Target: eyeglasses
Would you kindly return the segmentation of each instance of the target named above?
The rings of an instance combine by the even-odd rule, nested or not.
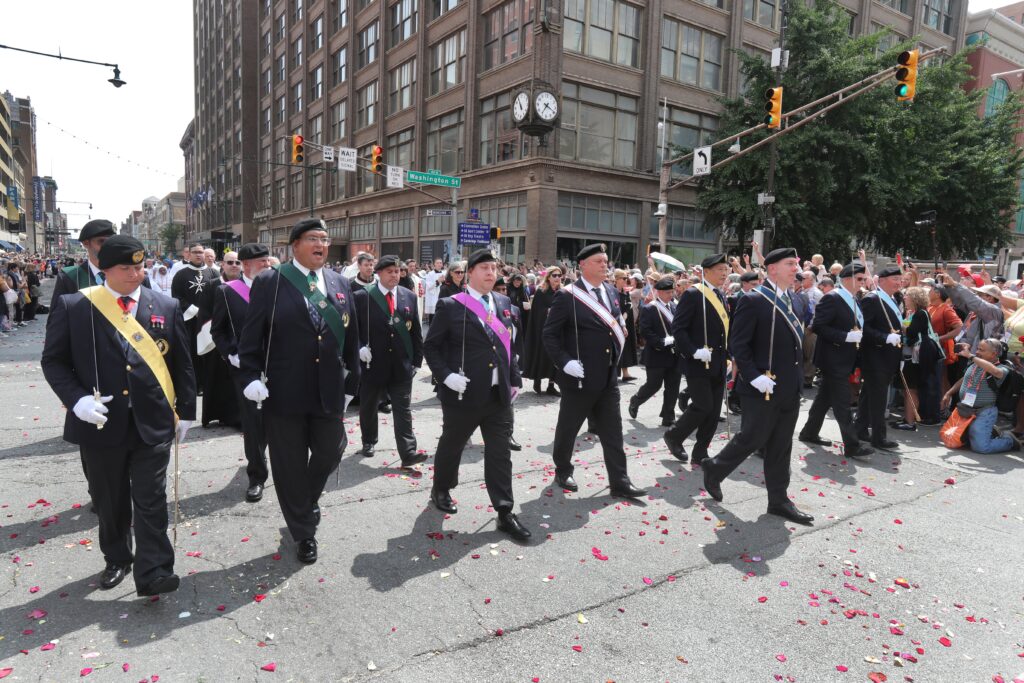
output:
[[[455,270],[450,272],[452,272],[452,274],[464,274],[464,271],[462,270]]]
[[[308,236],[303,238],[303,241],[310,244],[316,244],[331,245],[331,237],[322,237]]]
[[[553,273],[548,276],[553,279],[559,278],[559,280],[562,276],[561,274],[557,273]]]
[[[241,262],[239,261],[225,261],[223,262],[227,265],[240,265]]]

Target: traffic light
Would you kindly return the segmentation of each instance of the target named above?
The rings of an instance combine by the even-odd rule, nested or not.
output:
[[[500,239],[501,235],[501,228],[496,226],[490,228],[490,240],[496,240]]]
[[[897,61],[900,66],[897,70],[896,77],[898,84],[895,91],[898,101],[912,101],[916,93],[916,83],[918,68],[919,51],[915,49],[910,51],[905,51],[900,54]]]
[[[383,157],[384,151],[382,147],[377,145],[372,148],[371,165],[371,170],[374,174],[379,175],[383,174],[384,170]]]
[[[291,158],[293,164],[300,164],[304,162],[304,138],[300,135],[292,135],[292,149]]]
[[[768,88],[765,92],[766,103],[765,108],[767,114],[764,119],[764,122],[768,128],[780,128],[782,119],[782,103],[783,87],[776,87],[774,88]]]

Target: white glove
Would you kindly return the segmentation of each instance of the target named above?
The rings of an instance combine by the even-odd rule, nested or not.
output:
[[[193,422],[188,420],[179,420],[176,431],[177,440],[180,442],[184,441],[187,433],[191,426],[192,426]]]
[[[890,333],[886,338],[886,343],[891,345],[895,347],[900,345],[901,341],[901,335],[897,333]]]
[[[862,339],[863,335],[862,331],[858,330],[852,330],[847,333],[845,341],[848,343],[860,343]]]
[[[674,337],[672,336],[668,336],[663,339],[663,345],[667,347],[673,346],[674,344]]]
[[[452,390],[458,393],[464,393],[470,380],[462,374],[450,373],[445,379],[443,383]]]
[[[706,348],[701,348],[696,350],[692,357],[696,360],[706,362],[710,362],[712,357],[712,353],[710,349]]]
[[[365,363],[370,363],[372,360],[372,354],[370,349],[368,346],[364,346],[359,349],[358,355],[361,361]]]
[[[269,391],[265,384],[260,380],[254,380],[248,384],[243,391],[243,394],[247,399],[258,403],[268,398],[269,394]]]
[[[187,321],[191,319],[197,315],[199,311],[198,307],[193,304],[188,307],[183,313],[183,319]]]
[[[344,399],[344,403],[343,412],[346,412],[349,405],[355,397],[355,395],[350,395],[346,394]]]
[[[578,379],[583,379],[585,375],[583,365],[577,360],[571,360],[564,366],[563,371],[568,375]]]
[[[228,359],[231,365],[236,368],[240,368],[240,360],[238,354],[229,354]]]
[[[91,395],[85,395],[77,401],[73,409],[74,414],[81,420],[88,423],[100,426],[104,424],[107,420],[106,414],[110,411],[104,404],[111,402],[114,396],[102,396],[98,401]]]
[[[776,382],[766,375],[760,375],[751,382],[751,386],[758,390],[759,392],[769,394],[773,393]]]

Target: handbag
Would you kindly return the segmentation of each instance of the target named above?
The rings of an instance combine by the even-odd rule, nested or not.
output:
[[[965,416],[961,411],[961,407],[959,405],[956,409],[952,410],[950,416],[940,430],[940,438],[944,445],[951,449],[957,449],[965,446],[965,439],[967,430],[976,417],[976,414],[972,411]]]
[[[19,295],[17,291],[9,288],[3,292],[4,296],[5,303],[8,305],[13,305],[18,301]]]

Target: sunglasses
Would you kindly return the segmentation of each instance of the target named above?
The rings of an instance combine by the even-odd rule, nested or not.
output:
[[[553,279],[562,277],[562,275],[558,273],[553,273],[548,276]]]
[[[242,263],[239,261],[225,261],[223,262],[227,265],[239,265]]]
[[[453,270],[455,271],[450,271],[454,274],[462,274],[465,272],[462,270]]]

